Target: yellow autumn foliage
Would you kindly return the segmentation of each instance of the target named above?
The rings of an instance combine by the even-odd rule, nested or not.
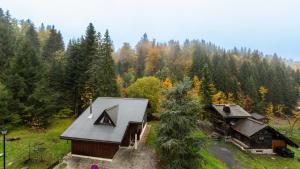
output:
[[[218,91],[217,93],[212,96],[212,103],[215,104],[223,104],[227,103],[225,94],[221,91]]]
[[[162,86],[164,89],[169,89],[173,87],[173,85],[171,79],[168,77],[163,81]]]

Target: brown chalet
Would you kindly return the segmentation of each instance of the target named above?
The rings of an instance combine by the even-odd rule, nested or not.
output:
[[[61,136],[62,139],[71,140],[71,152],[72,156],[106,159],[107,160],[112,160],[115,154],[116,154],[120,147],[136,146],[144,130],[147,119],[146,116],[146,110],[148,103],[148,99],[119,98],[107,97],[99,97],[77,118]]]
[[[238,105],[228,105],[220,104],[218,105],[212,105],[211,121],[213,124],[216,131],[222,134],[227,138],[233,143],[242,149],[258,154],[273,154],[273,151],[276,147],[289,145],[294,147],[299,148],[299,146],[288,138],[273,128],[267,125],[263,119],[259,116],[254,117]]]

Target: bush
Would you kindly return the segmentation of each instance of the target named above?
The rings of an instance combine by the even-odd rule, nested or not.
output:
[[[158,112],[159,103],[160,95],[161,84],[159,79],[155,77],[151,76],[149,77],[144,77],[136,80],[136,82],[135,82],[126,89],[126,96],[130,97],[145,98],[149,99],[150,108],[148,112],[151,116],[153,112],[154,113]]]

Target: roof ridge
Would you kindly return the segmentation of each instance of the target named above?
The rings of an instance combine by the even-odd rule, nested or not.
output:
[[[266,125],[267,126],[266,124],[262,122],[257,120],[250,117],[248,118],[247,119],[262,125]]]
[[[232,106],[237,106],[239,105],[232,103],[234,104],[214,104],[212,105],[219,106],[223,106],[227,105]]]
[[[146,98],[134,98],[120,97],[97,97],[97,100],[99,98],[112,99],[118,99],[131,100],[150,100]]]
[[[115,105],[105,109],[105,111],[108,111],[119,106],[119,104],[117,104]]]

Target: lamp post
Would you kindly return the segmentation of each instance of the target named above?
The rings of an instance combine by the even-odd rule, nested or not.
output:
[[[5,169],[5,158],[6,154],[5,153],[5,136],[7,133],[8,132],[7,129],[2,129],[1,132],[3,136],[3,168]]]

